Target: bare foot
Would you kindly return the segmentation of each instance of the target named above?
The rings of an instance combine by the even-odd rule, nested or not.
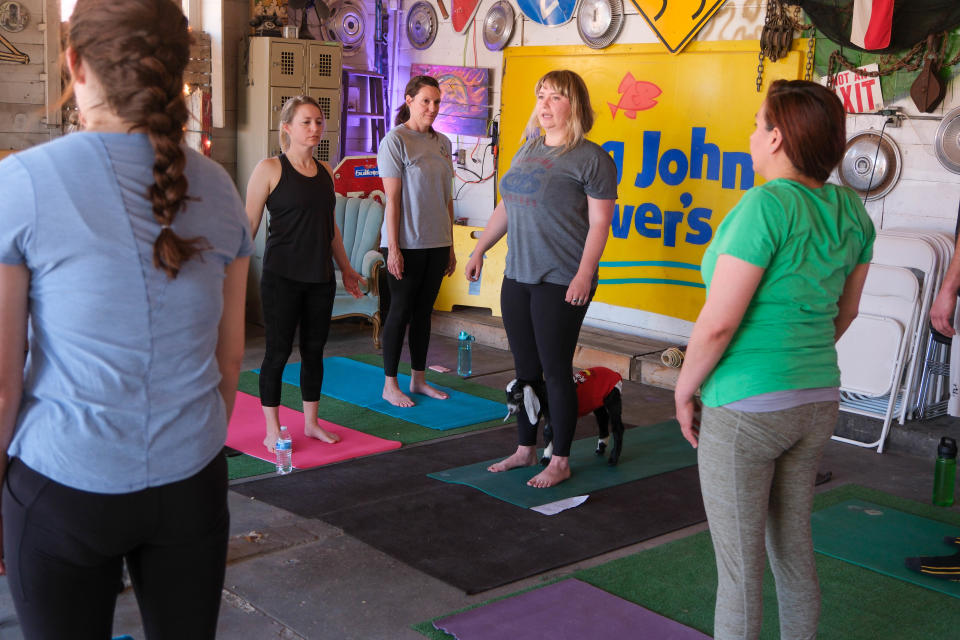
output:
[[[536,462],[536,454],[534,448],[526,449],[519,448],[512,456],[491,465],[486,469],[493,473],[506,471],[515,468],[534,465]]]
[[[317,439],[330,444],[334,444],[340,441],[341,439],[339,435],[335,433],[327,431],[318,425],[313,427],[305,425],[304,432],[306,437]]]
[[[420,384],[416,384],[411,380],[410,391],[412,393],[417,393],[425,395],[429,397],[444,400],[449,398],[449,394],[438,389],[424,382]]]
[[[267,448],[270,453],[275,453],[275,446],[278,439],[278,435],[268,433],[263,442],[264,446]]]
[[[393,405],[399,407],[411,407],[416,405],[408,396],[398,389],[390,389],[384,388],[382,395],[383,398]]]
[[[527,485],[536,488],[546,488],[554,486],[562,482],[571,477],[571,472],[567,457],[554,456],[546,468],[540,473],[529,480]]]

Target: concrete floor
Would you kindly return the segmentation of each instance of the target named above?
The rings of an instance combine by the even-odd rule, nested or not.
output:
[[[321,521],[303,518],[231,491],[231,544],[220,618],[219,639],[414,640],[424,637],[409,628],[412,624],[617,558],[705,529],[704,523],[470,597],[438,580],[409,567]],[[923,502],[930,499],[933,461],[896,453],[883,454],[833,442],[828,445],[822,469],[832,471],[833,480],[819,488],[825,490],[847,483],[857,483]],[[630,424],[651,424],[673,416],[672,392],[624,381],[624,421]],[[473,381],[501,389],[513,377],[510,353],[475,344]],[[347,319],[334,323],[326,355],[344,355],[375,352],[368,326]],[[115,635],[130,634],[137,640],[144,639],[132,590],[128,589],[119,598],[114,627]],[[5,577],[0,580],[0,640],[21,639]],[[456,340],[434,336],[427,363],[456,368]],[[254,330],[249,338],[245,368],[259,367],[264,343]],[[595,428],[589,420],[580,426],[583,434]]]

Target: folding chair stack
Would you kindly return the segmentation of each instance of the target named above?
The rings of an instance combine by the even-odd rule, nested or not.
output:
[[[908,417],[931,417],[935,412],[944,410],[948,388],[940,374],[949,368],[949,349],[933,340],[928,318],[929,310],[952,254],[953,242],[946,234],[917,232],[906,230],[885,230],[879,232],[874,247],[874,255],[861,301],[859,315],[837,345],[841,374],[841,410],[883,420],[879,440],[868,442],[834,436],[837,440],[882,451],[891,424],[895,419],[902,425]]]

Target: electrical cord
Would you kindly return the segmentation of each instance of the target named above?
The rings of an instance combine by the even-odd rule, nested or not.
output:
[[[871,189],[873,185],[873,180],[876,167],[876,163],[879,156],[880,148],[883,141],[883,135],[889,119],[885,119],[878,138],[877,146],[871,169],[870,177],[868,181],[867,187],[864,193],[864,198],[863,203],[865,207]]]

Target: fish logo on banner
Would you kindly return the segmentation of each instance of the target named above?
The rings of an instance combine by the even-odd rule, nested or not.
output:
[[[567,23],[573,18],[578,0],[517,0],[517,4],[521,11],[532,21],[549,27],[560,26]]]
[[[657,36],[671,53],[679,53],[727,0],[631,0]]]
[[[635,119],[638,111],[643,111],[654,107],[658,102],[654,99],[663,93],[656,84],[645,81],[636,80],[631,73],[627,71],[618,88],[618,92],[621,96],[617,104],[608,102],[612,116],[615,120],[618,110],[623,111],[625,116],[630,119]]]

